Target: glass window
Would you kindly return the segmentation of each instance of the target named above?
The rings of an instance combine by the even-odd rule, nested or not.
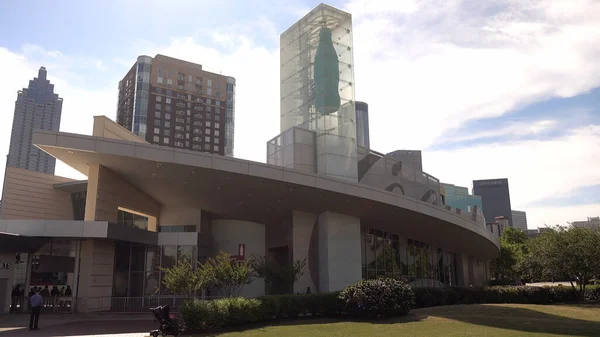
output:
[[[160,141],[160,137],[158,136],[154,136],[153,138],[154,142],[159,142]]]
[[[179,246],[178,249],[178,262],[181,263],[183,262],[192,263],[193,250],[193,246]]]
[[[210,96],[212,95],[212,88],[208,87],[206,89],[206,94]]]
[[[132,246],[131,253],[131,271],[144,271],[145,269],[145,261],[146,255],[145,246]]]
[[[144,294],[147,295],[158,295],[159,293],[159,284],[160,286],[159,277],[159,273],[160,272],[157,271],[153,272],[147,272],[145,278],[145,290]]]
[[[165,118],[166,120],[170,120],[171,118],[171,114],[169,113],[165,113]]]
[[[193,76],[192,75],[188,75],[188,82],[192,82],[193,80]]]
[[[221,102],[217,100],[215,103],[217,107],[220,107],[221,103]]]
[[[207,86],[210,87],[212,86],[212,80],[211,79],[207,79]]]
[[[219,151],[219,146],[217,145],[214,146],[214,151],[217,152]]]
[[[163,246],[162,249],[162,268],[170,268],[174,266],[175,266],[177,259],[177,246]]]
[[[165,128],[169,128],[170,126],[170,122],[169,121],[165,121],[164,124]]]
[[[209,127],[211,126],[211,122],[210,121],[206,121],[205,124],[208,128]]]
[[[215,136],[219,136],[220,135],[220,131],[219,130],[215,130],[214,133]]]
[[[169,138],[168,137],[164,137],[163,140],[164,143],[167,144],[169,143]]]
[[[210,150],[210,144],[206,143],[204,145],[205,150]]]
[[[171,106],[170,105],[166,105],[165,107],[165,111],[167,112],[171,112]]]
[[[167,97],[165,100],[166,105],[167,104],[171,104],[171,98]]]
[[[205,136],[205,142],[210,142],[210,137],[209,136]]]
[[[215,144],[219,144],[220,142],[219,138],[214,138],[213,141]]]
[[[154,133],[157,134],[161,133],[160,132],[160,129],[155,127],[154,129]]]
[[[172,85],[172,79],[168,78],[170,79],[167,79],[167,85]]]
[[[157,83],[162,84],[163,84],[163,78],[162,77],[158,77],[157,79]]]
[[[214,128],[218,128],[216,129],[220,128],[220,124],[218,123],[214,123]]]
[[[206,103],[206,104],[210,104],[208,105],[212,104],[212,100],[209,98],[207,98]]]
[[[161,104],[160,103],[156,103],[155,106],[155,107],[157,110],[161,110]]]
[[[205,134],[211,134],[211,130],[209,129],[205,129]]]
[[[156,102],[161,102],[162,101],[162,97],[160,96],[156,96]]]
[[[161,111],[156,110],[155,113],[155,117],[157,118],[161,118]]]

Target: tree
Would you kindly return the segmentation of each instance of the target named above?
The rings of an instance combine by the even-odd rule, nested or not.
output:
[[[236,297],[241,294],[244,285],[250,283],[254,274],[251,261],[234,261],[230,254],[220,251],[216,257],[210,258],[204,263],[199,266],[207,282],[219,290],[224,297]]]
[[[258,277],[264,278],[267,288],[271,290],[272,294],[281,294],[289,292],[291,287],[293,290],[293,284],[304,274],[302,270],[306,265],[306,259],[296,261],[291,264],[281,264],[271,257],[260,257],[252,259],[252,265]]]
[[[559,227],[555,227],[532,240],[524,264],[532,269],[531,273],[540,276],[544,279],[559,280],[568,280],[574,289],[579,291],[582,298],[587,284],[591,279],[600,274],[600,229],[582,228],[573,228],[567,229]],[[578,290],[575,286],[574,282],[578,283]]]
[[[523,264],[523,260],[527,252],[527,245],[528,239],[524,232],[520,229],[510,227],[505,229],[504,229],[500,238],[501,254],[497,259],[493,260],[491,265],[492,273],[496,280],[510,281],[514,281],[522,277],[521,268]]]
[[[198,291],[205,287],[206,283],[206,279],[200,268],[194,268],[193,264],[189,261],[183,261],[170,268],[160,268],[163,272],[162,281],[165,287],[175,294],[185,294],[191,297],[195,297]]]

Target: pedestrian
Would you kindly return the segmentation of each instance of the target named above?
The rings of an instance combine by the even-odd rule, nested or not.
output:
[[[31,309],[31,311],[29,327],[30,330],[39,330],[38,323],[41,310],[41,307],[43,303],[43,299],[38,290],[30,299]]]
[[[15,288],[14,287],[11,293],[11,304],[10,311],[11,313],[15,313],[17,311],[17,307],[18,301],[20,294],[20,286],[18,283]]]
[[[41,291],[41,296],[43,297],[44,303],[44,307],[47,307],[49,304],[50,292],[48,286],[49,285],[45,285],[45,286]]]

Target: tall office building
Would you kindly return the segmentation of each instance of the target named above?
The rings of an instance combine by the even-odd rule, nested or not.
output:
[[[496,217],[502,216],[509,220],[509,226],[513,226],[508,179],[473,180],[473,194],[476,195],[481,196],[484,215],[487,223],[494,223]]]
[[[513,227],[521,229],[525,232],[528,228],[527,225],[527,221],[526,212],[523,211],[513,210],[510,212],[512,213],[512,217]]]
[[[235,89],[236,83],[235,78],[204,71],[201,65],[158,54],[154,57],[140,56],[126,75],[119,83],[119,90],[116,120],[120,125],[153,144],[214,153],[230,156],[234,154]]]
[[[357,143],[358,145],[366,148],[370,148],[369,123],[368,103],[357,101],[356,104],[356,123]]]
[[[45,67],[40,67],[38,76],[29,82],[29,86],[18,92],[15,108],[9,151],[7,162],[7,166],[21,168],[54,175],[56,159],[32,145],[32,135],[34,129],[58,131],[60,125],[62,106],[62,99],[54,91],[54,86],[47,78],[47,72]]]

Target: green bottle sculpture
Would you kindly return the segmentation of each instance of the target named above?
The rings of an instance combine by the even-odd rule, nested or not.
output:
[[[315,105],[317,112],[323,115],[334,113],[339,110],[340,106],[339,83],[339,66],[338,57],[333,44],[332,37],[332,33],[330,29],[326,27],[322,27],[319,33],[319,44],[315,55],[314,64],[315,91],[316,99]]]

